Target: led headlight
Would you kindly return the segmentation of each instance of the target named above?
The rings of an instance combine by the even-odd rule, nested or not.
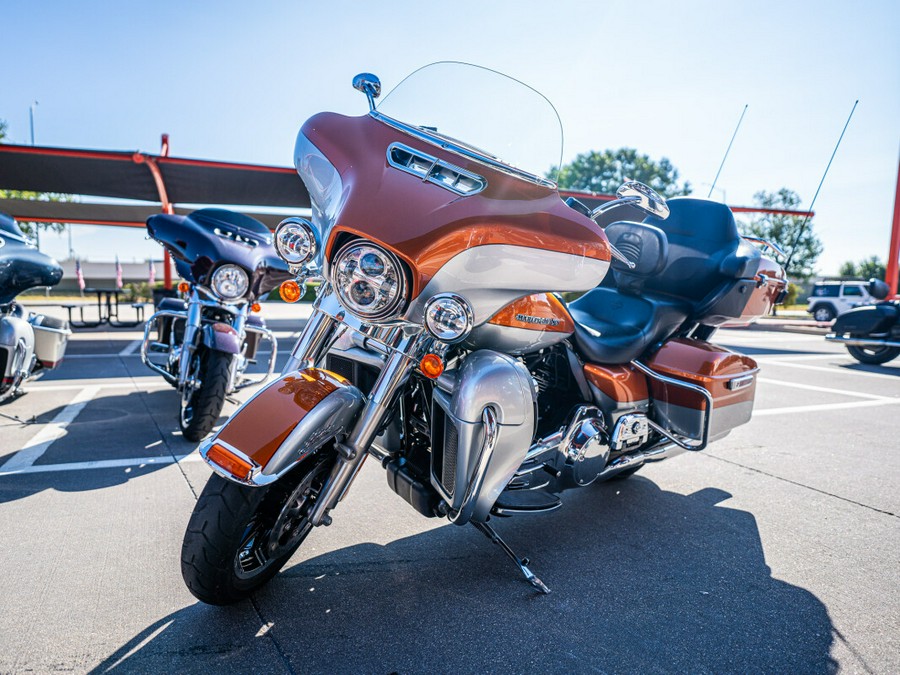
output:
[[[406,298],[406,282],[400,262],[394,255],[375,245],[367,242],[355,241],[344,247],[336,256],[333,266],[333,283],[340,300],[346,308],[361,319],[373,321],[391,318],[399,312]]]
[[[304,219],[295,217],[283,220],[277,227],[275,231],[274,242],[277,254],[290,265],[297,266],[305,264],[315,256],[317,249],[317,243],[313,226]]]
[[[211,281],[211,287],[215,294],[224,300],[233,301],[243,296],[247,291],[249,283],[249,279],[245,270],[236,265],[230,264],[220,266],[213,274]]]
[[[451,343],[461,340],[467,336],[473,327],[473,313],[467,301],[463,298],[454,294],[446,293],[437,295],[428,300],[424,309],[426,327],[434,337],[443,342]]]

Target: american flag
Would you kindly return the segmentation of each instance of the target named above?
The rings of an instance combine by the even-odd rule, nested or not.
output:
[[[116,271],[116,286],[119,290],[123,288],[123,271],[121,265],[117,256],[116,257],[115,269]]]
[[[155,276],[155,266],[153,261],[149,259],[148,264],[148,282],[151,286],[155,284],[156,277]]]
[[[80,260],[76,260],[75,271],[78,285],[81,292],[83,292],[85,288],[85,282],[81,265]]]

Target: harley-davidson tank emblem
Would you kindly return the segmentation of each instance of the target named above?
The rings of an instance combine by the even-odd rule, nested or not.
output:
[[[519,313],[515,315],[516,320],[521,322],[533,324],[553,326],[557,326],[560,324],[560,320],[552,317],[538,317]]]

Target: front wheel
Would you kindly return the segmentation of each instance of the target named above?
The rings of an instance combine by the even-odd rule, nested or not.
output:
[[[861,363],[868,364],[879,365],[887,362],[897,357],[900,353],[900,348],[896,347],[880,346],[865,347],[852,345],[847,345],[848,353]]]
[[[199,349],[193,356],[193,361],[189,372],[191,381],[185,384],[181,399],[180,426],[185,439],[192,442],[198,442],[210,432],[217,421],[223,407],[231,376],[231,354],[207,349]],[[195,380],[200,384],[194,385]]]
[[[308,517],[335,461],[334,452],[314,455],[277,482],[265,487],[254,487],[238,484],[213,473],[195,506],[184,537],[181,565],[184,581],[193,595],[205,603],[216,605],[230,604],[248,597],[272,578],[294,553],[312,529]]]

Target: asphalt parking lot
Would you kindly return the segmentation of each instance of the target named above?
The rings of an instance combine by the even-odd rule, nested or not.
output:
[[[180,579],[179,556],[184,527],[209,471],[178,433],[176,392],[140,364],[134,331],[76,333],[63,366],[0,411],[37,423],[0,419],[0,558],[4,581],[0,604],[0,672],[107,671],[348,673],[353,672],[691,672],[900,672],[900,441],[900,362],[864,367],[819,336],[727,329],[715,341],[755,356],[762,367],[753,420],[707,450],[646,467],[630,479],[565,493],[563,508],[547,515],[501,521],[496,527],[554,592],[537,596],[501,552],[472,528],[420,517],[388,489],[383,473],[374,462],[367,465],[329,527],[316,530],[279,576],[251,601],[229,608],[206,607],[191,596]],[[285,354],[296,326],[284,322],[275,328]]]

